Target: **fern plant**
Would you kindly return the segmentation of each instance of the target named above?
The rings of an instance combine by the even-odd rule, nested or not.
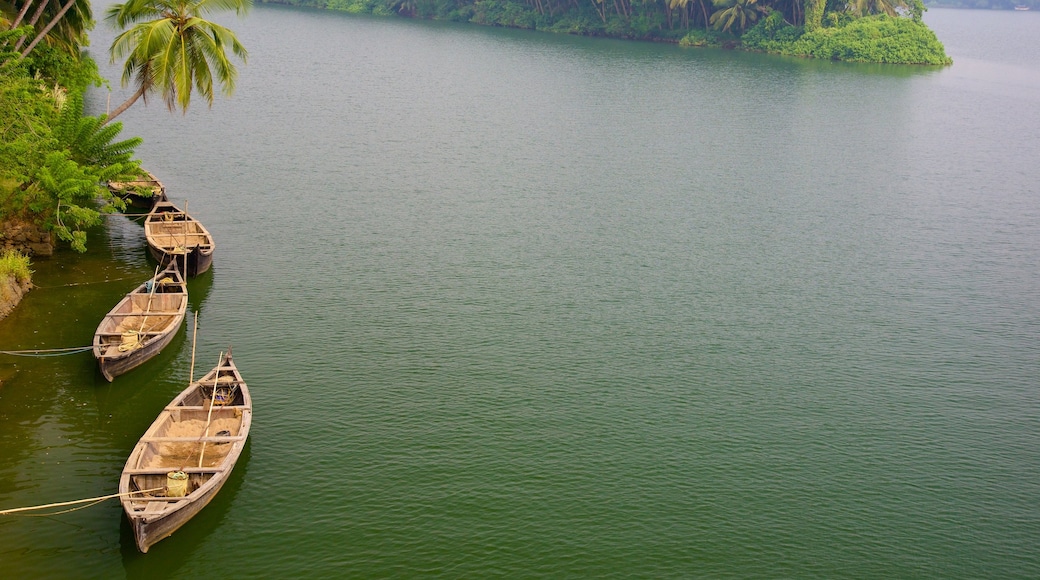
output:
[[[104,126],[104,117],[83,116],[83,95],[72,95],[66,103],[54,129],[54,135],[69,152],[71,160],[90,169],[101,183],[135,175],[139,172],[139,162],[133,158],[135,148],[143,142],[140,137],[116,141],[123,125],[119,122]]]

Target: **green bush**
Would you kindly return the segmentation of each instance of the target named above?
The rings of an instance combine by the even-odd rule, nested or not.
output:
[[[882,15],[856,19],[839,28],[822,28],[804,35],[794,43],[797,51],[813,57],[857,62],[944,65],[952,62],[932,30],[923,24],[909,19]]]
[[[827,19],[837,25],[802,33],[800,28],[782,25],[777,20],[774,13],[747,32],[741,39],[746,48],[774,53],[855,62],[907,64],[946,65],[952,62],[932,30],[922,23],[909,18],[891,17],[884,15],[854,19],[840,18]]]
[[[112,199],[103,183],[137,170],[138,164],[133,158],[133,150],[140,143],[139,139],[116,141],[122,124],[102,125],[102,117],[82,117],[82,95],[88,85],[99,81],[95,64],[88,59],[76,60],[45,48],[23,59],[10,59],[0,64],[0,158],[0,213],[31,221],[54,233],[78,251],[86,251],[86,230],[101,222],[97,199]]]
[[[727,33],[715,30],[706,30],[696,29],[690,31],[680,39],[679,45],[686,47],[718,47],[733,41],[735,37]]]

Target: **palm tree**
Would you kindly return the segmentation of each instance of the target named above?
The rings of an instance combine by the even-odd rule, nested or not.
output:
[[[20,36],[13,47],[26,57],[42,39],[75,57],[79,55],[80,47],[86,45],[86,32],[94,24],[89,0],[61,0],[53,2],[46,0],[34,0],[13,1],[9,3],[0,0],[0,22],[12,30],[21,26],[34,26],[33,38],[26,48],[21,47],[30,38],[26,35]],[[34,8],[33,13],[28,15],[30,8]]]
[[[728,33],[736,24],[740,32],[757,20],[758,16],[768,11],[768,8],[757,4],[757,0],[714,0],[715,5],[721,8],[710,16],[710,23],[718,29]]]
[[[233,10],[240,15],[248,11],[253,0],[128,0],[109,9],[105,18],[124,30],[114,40],[110,50],[113,62],[126,57],[121,84],[126,87],[133,79],[137,89],[131,97],[108,116],[106,122],[111,121],[142,97],[153,91],[160,93],[169,111],[179,107],[186,113],[194,89],[212,106],[214,76],[227,96],[233,93],[237,70],[227,54],[228,48],[245,63],[248,53],[231,30],[202,18],[213,12]]]
[[[865,16],[873,14],[886,14],[893,17],[898,16],[898,9],[904,9],[908,8],[907,3],[902,0],[850,0],[848,4],[848,11],[857,16]]]

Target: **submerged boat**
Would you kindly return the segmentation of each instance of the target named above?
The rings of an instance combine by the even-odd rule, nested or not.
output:
[[[127,294],[102,320],[95,332],[93,342],[93,353],[103,376],[109,381],[143,363],[158,354],[173,338],[184,319],[188,302],[187,286],[175,262]]]
[[[108,181],[108,189],[115,195],[121,198],[133,207],[149,209],[160,199],[165,199],[165,187],[157,178],[148,171],[142,170],[142,175],[137,179],[126,181]]]
[[[191,277],[197,276],[209,269],[212,263],[215,246],[213,237],[203,225],[164,197],[155,202],[145,219],[145,234],[150,253],[161,264],[172,258],[179,262],[185,275]]]
[[[138,549],[145,554],[151,546],[174,533],[210,502],[224,484],[245,446],[251,424],[252,405],[247,386],[234,363],[230,351],[222,355],[217,366],[197,382],[193,382],[164,409],[135,446],[124,467],[119,484],[122,506],[131,524]]]

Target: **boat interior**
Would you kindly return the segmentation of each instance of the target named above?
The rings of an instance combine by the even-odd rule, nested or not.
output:
[[[181,470],[188,475],[187,497],[225,467],[221,465],[236,441],[244,440],[241,431],[245,408],[242,394],[234,384],[222,384],[218,383],[215,394],[212,386],[200,386],[179,404],[165,408],[161,425],[140,440],[144,447],[136,457],[136,464],[126,469],[130,476],[130,491],[165,488],[135,497],[130,502],[134,510],[146,510],[148,502],[156,499],[179,500],[179,497],[167,497],[167,473]]]
[[[124,301],[104,319],[98,330],[99,340],[105,354],[115,354],[108,352],[113,348],[117,349],[127,341],[127,333],[136,333],[136,338],[142,342],[151,336],[162,334],[182,314],[181,307],[186,303],[186,295],[181,284],[166,285],[160,283],[152,294],[136,293],[130,295],[129,300]]]
[[[163,248],[199,248],[204,249],[212,246],[211,237],[202,225],[180,210],[172,209],[168,211],[159,211],[151,215],[146,223],[147,233],[154,244]]]

